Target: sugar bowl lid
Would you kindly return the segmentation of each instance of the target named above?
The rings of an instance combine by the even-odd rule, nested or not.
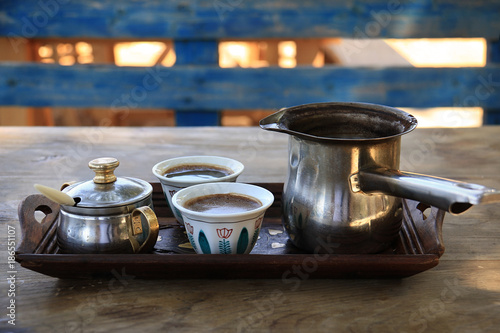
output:
[[[77,203],[76,207],[95,208],[99,208],[123,206],[136,203],[148,197],[152,192],[152,186],[147,182],[139,179],[127,177],[115,177],[114,170],[119,166],[119,162],[116,158],[108,157],[93,159],[88,163],[89,168],[95,172],[95,177],[91,180],[78,183],[66,187],[63,191],[72,197]]]

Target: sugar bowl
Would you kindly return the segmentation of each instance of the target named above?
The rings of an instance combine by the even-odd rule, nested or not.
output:
[[[128,177],[115,177],[114,172],[120,162],[114,158],[106,157],[96,159],[89,162],[89,168],[95,172],[95,177],[91,180],[75,183],[64,188],[63,191],[74,199],[75,205],[61,205],[57,235],[58,245],[62,253],[144,253],[152,250],[156,242],[159,231],[159,226],[157,218],[153,210],[152,197],[152,186],[147,182],[139,179]]]

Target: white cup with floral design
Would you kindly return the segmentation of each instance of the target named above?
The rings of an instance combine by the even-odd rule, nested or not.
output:
[[[174,216],[179,223],[183,224],[182,215],[175,208],[172,204],[172,198],[175,193],[180,190],[194,185],[213,182],[235,182],[237,178],[244,170],[244,165],[240,162],[229,158],[218,156],[187,156],[169,159],[158,163],[152,168],[153,174],[158,178],[161,184],[164,195],[172,211]],[[195,175],[196,171],[205,168],[222,171],[218,176]],[[182,176],[176,176],[170,177],[171,174],[175,174],[178,170],[182,171],[183,167],[187,171],[193,171],[188,177],[185,172]]]
[[[188,238],[195,251],[199,254],[247,254],[251,252],[258,238],[265,212],[274,203],[274,196],[270,191],[258,186],[242,183],[229,183],[220,182],[196,185],[178,191],[173,197],[173,205],[182,215]],[[252,200],[256,200],[259,204],[248,210],[236,212],[230,208],[228,212],[215,213],[211,210],[201,211],[193,210],[191,203],[216,195],[229,195],[244,196]],[[230,199],[227,203],[221,203],[221,205],[232,204]],[[221,202],[216,200],[217,204]]]

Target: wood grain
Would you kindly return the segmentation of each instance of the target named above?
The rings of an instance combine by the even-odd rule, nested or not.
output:
[[[155,38],[193,39],[248,38],[309,38],[313,37],[384,38],[426,38],[481,37],[497,39],[500,26],[497,18],[500,7],[497,1],[445,1],[412,1],[390,2],[382,0],[367,0],[352,2],[322,0],[318,1],[280,0],[269,1],[263,0],[244,1],[240,0],[156,1],[96,1],[48,1],[49,5],[38,5],[36,0],[26,1],[21,4],[14,0],[3,2],[4,18],[0,27],[0,35],[8,35],[41,38],[54,37],[150,39]]]
[[[211,65],[218,66],[219,60],[219,55],[218,42],[214,40],[207,41],[205,40],[181,40],[174,42],[174,44],[176,55],[176,65]],[[202,107],[198,111],[195,106],[194,109],[189,110],[184,110],[184,112],[177,112],[175,116],[175,122],[176,126],[220,126],[220,112],[212,110],[209,112]]]
[[[493,205],[477,206],[460,216],[446,215],[443,227],[443,241],[447,248],[437,267],[404,280],[350,280],[310,279],[307,274],[295,275],[296,279],[287,282],[280,279],[260,280],[139,280],[120,271],[110,279],[80,280],[58,280],[23,268],[17,264],[16,329],[41,332],[77,332],[144,331],[291,332],[375,332],[495,332],[500,325],[498,309],[500,270],[500,206]],[[287,160],[287,137],[253,128],[195,128],[188,130],[181,128],[29,128],[1,127],[0,132],[0,231],[0,244],[6,244],[8,225],[16,228],[17,238],[21,234],[16,208],[22,199],[34,192],[34,182],[57,187],[64,181],[90,179],[92,172],[85,165],[94,157],[115,155],[121,162],[116,175],[136,177],[155,182],[151,169],[156,162],[175,156],[198,154],[215,154],[236,158],[245,164],[245,170],[238,180],[248,182],[283,182],[285,177]],[[458,179],[500,188],[498,169],[500,161],[499,127],[485,127],[476,129],[418,129],[403,138],[402,158],[405,170]],[[3,280],[8,269],[4,246],[0,266]],[[1,306],[6,306],[6,290],[2,289]],[[1,327],[11,328],[2,316]]]
[[[354,67],[326,66],[321,68],[307,67],[285,68],[274,67],[258,68],[220,68],[216,65],[180,65],[172,67],[118,67],[111,65],[88,65],[62,66],[50,64],[22,63],[0,63],[0,104],[5,105],[42,106],[107,107],[116,112],[126,114],[132,108],[171,108],[179,111],[199,109],[207,112],[222,109],[278,109],[283,107],[316,102],[345,101],[361,101],[387,105],[410,107],[468,106],[497,107],[500,103],[500,95],[486,92],[494,90],[500,76],[500,65],[470,68]],[[476,97],[479,90],[481,98]]]

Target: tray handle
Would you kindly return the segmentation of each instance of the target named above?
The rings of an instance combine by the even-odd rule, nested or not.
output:
[[[400,232],[400,244],[406,253],[411,254],[434,254],[441,258],[445,250],[442,234],[442,227],[446,211],[440,209],[421,202],[405,199],[403,199],[404,222]]]
[[[55,234],[57,226],[56,222],[60,209],[60,205],[39,194],[35,194],[27,197],[19,204],[18,213],[21,229],[21,240],[16,250],[17,253],[48,253],[55,252],[56,244],[56,239]],[[38,223],[34,213],[38,211],[44,213],[45,217]]]

